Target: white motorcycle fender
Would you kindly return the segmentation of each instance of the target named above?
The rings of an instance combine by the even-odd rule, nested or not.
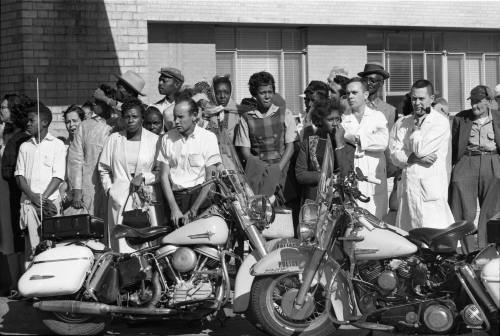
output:
[[[18,283],[18,288],[21,295],[25,297],[42,297],[68,295],[76,292],[81,288],[88,273],[94,261],[94,256],[91,250],[84,246],[68,245],[70,246],[60,246],[53,248],[47,250],[34,257],[33,261],[27,270],[21,277]]]
[[[238,313],[242,313],[248,309],[250,297],[250,293],[254,278],[250,271],[257,260],[257,255],[254,250],[252,253],[247,255],[240,266],[235,281],[233,303],[233,312]],[[299,243],[294,239],[274,239],[266,242],[266,249],[270,251],[278,247],[285,246],[291,246]]]

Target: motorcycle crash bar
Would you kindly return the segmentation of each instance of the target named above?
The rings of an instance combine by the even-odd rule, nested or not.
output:
[[[143,307],[128,307],[112,305],[108,305],[103,303],[88,302],[84,302],[72,300],[54,300],[52,301],[42,301],[34,303],[33,307],[42,311],[66,313],[94,315],[119,314],[153,315],[154,316],[168,315],[178,312],[174,309]]]

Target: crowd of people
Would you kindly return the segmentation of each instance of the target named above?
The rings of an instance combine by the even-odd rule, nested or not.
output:
[[[249,77],[249,96],[238,103],[234,101],[231,78],[227,75],[215,76],[210,83],[202,81],[192,86],[186,85],[181,70],[171,67],[160,68],[158,90],[164,98],[150,106],[143,101],[145,80],[131,70],[117,77],[115,88],[105,84],[98,86],[83,105],[70,105],[63,114],[68,136],[59,139],[49,132],[53,112],[44,104],[21,93],[6,94],[1,101],[0,146],[2,176],[0,180],[0,223],[3,253],[30,260],[39,241],[42,218],[85,212],[105,220],[107,242],[112,249],[122,252],[125,247],[110,235],[114,227],[123,222],[123,213],[134,208],[148,211],[149,225],[186,225],[210,205],[209,186],[198,188],[222,163],[218,140],[221,133],[235,145],[250,185],[256,194],[274,195],[279,205],[291,208],[296,226],[301,205],[308,199],[315,199],[327,141],[331,141],[334,152],[334,166],[342,175],[358,166],[366,176],[381,180],[380,185],[360,181],[359,190],[371,199],[361,205],[381,219],[386,218],[391,209],[396,215],[393,224],[405,230],[420,227],[444,228],[459,220],[474,222],[479,202],[478,241],[470,241],[472,249],[486,245],[486,222],[500,211],[500,85],[493,90],[480,84],[469,93],[471,108],[450,118],[445,99],[436,96],[432,83],[424,79],[414,82],[400,107],[391,106],[381,99],[384,81],[391,77],[380,63],[369,63],[352,79],[344,69],[334,66],[325,82],[312,80],[303,93],[305,112],[298,123],[282,96],[277,93],[274,77],[264,70]],[[11,269],[13,289],[23,266],[15,260]],[[388,190],[388,178],[394,179],[392,192]]]

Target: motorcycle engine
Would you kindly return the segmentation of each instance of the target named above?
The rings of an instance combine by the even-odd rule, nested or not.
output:
[[[404,259],[394,259],[383,261],[369,261],[358,265],[359,274],[364,281],[377,285],[383,293],[391,293],[395,291],[401,294],[405,294],[406,288],[418,289],[419,287],[427,284],[427,266],[418,257],[412,256]]]
[[[187,301],[198,300],[202,300],[210,297],[213,291],[213,287],[211,282],[207,280],[208,281],[199,281],[196,283],[189,281],[180,281],[175,287],[173,292],[172,301],[173,304]]]

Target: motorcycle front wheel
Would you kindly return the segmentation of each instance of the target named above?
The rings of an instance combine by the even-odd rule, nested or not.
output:
[[[325,289],[321,283],[317,283],[311,287],[307,296],[307,302],[304,306],[304,311],[290,314],[289,312],[293,310],[293,301],[300,287],[300,282],[297,274],[290,273],[280,275],[257,278],[252,287],[248,319],[259,329],[271,335],[282,336],[298,335],[307,336],[323,336],[330,335],[336,331],[336,327],[329,318],[326,308]]]
[[[90,315],[52,312],[42,312],[42,321],[46,327],[56,334],[61,335],[96,335],[102,332],[106,325],[105,317]]]

